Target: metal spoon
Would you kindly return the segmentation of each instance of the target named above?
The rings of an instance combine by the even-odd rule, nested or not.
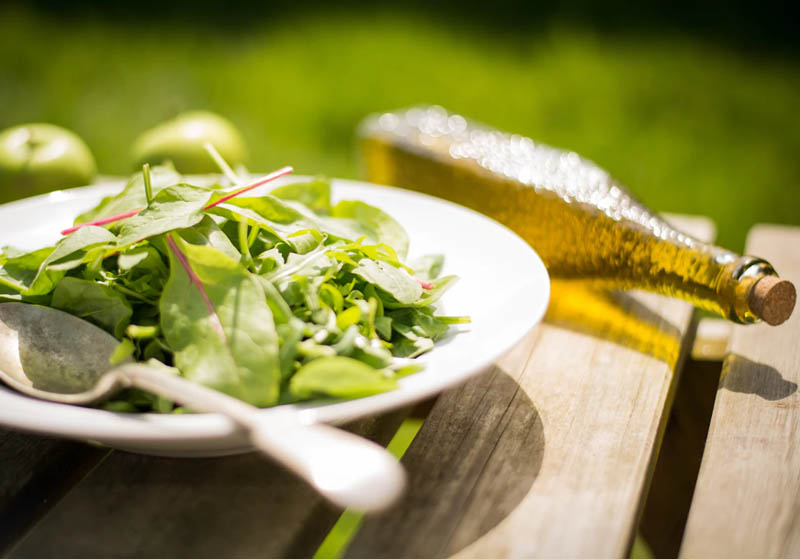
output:
[[[403,492],[406,473],[390,453],[375,443],[327,425],[277,422],[261,415],[258,409],[239,400],[185,379],[145,365],[128,363],[109,370],[109,359],[118,342],[115,338],[89,322],[55,309],[22,303],[2,303],[0,307],[0,380],[16,390],[37,398],[63,403],[85,405],[102,401],[123,388],[136,387],[181,403],[196,411],[221,413],[248,432],[255,447],[282,464],[310,484],[323,496],[336,505],[366,511],[376,511],[386,508]]]

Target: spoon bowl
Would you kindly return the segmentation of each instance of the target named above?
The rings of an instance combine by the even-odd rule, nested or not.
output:
[[[37,398],[71,404],[88,405],[95,403],[111,395],[120,388],[101,381],[110,368],[110,359],[119,342],[113,336],[84,320],[60,311],[41,306],[12,303],[0,304],[0,379],[14,389]]]
[[[170,373],[170,368],[127,363],[112,368],[110,359],[119,342],[105,331],[77,317],[55,309],[22,303],[1,303],[0,308],[0,380],[18,391],[33,397],[67,404],[88,405],[103,401],[124,388],[135,387],[166,397],[197,411],[222,413],[248,433],[254,446],[305,480],[323,496],[337,506],[365,511],[379,511],[391,505],[405,488],[405,472],[393,456],[377,444],[331,426],[271,419],[260,414],[258,409],[239,400]]]

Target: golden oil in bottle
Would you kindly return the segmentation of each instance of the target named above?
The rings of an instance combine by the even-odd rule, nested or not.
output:
[[[572,152],[567,152],[469,122],[436,106],[372,116],[361,125],[361,144],[368,180],[428,193],[469,207],[500,221],[521,236],[536,250],[554,278],[585,282],[601,288],[620,289],[638,288],[686,299],[697,306],[745,324],[762,318],[773,325],[785,321],[794,305],[794,287],[789,282],[777,280],[774,269],[761,258],[739,256],[727,250],[701,242],[672,228],[666,221],[649,210],[601,168]],[[757,291],[752,287],[763,278],[771,278]]]

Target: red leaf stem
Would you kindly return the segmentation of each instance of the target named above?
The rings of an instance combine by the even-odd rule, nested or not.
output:
[[[230,193],[216,201],[209,204],[204,207],[205,210],[209,209],[241,194],[293,172],[292,166],[286,166],[271,173],[251,184],[236,190]],[[64,236],[72,233],[83,227],[91,225],[97,226],[101,226],[134,216],[144,209],[140,208],[112,216],[76,225],[60,232]]]
[[[293,172],[293,168],[290,166],[286,166],[271,173],[251,184],[243,187],[232,192],[216,201],[204,206],[206,210],[225,202],[230,199],[283,176]]]
[[[76,225],[65,230],[61,231],[61,235],[67,235],[72,233],[85,226],[100,226],[131,217],[139,213],[143,209],[136,209],[113,216],[108,217]]]

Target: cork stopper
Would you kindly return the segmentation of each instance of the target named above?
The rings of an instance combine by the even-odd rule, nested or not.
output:
[[[749,305],[752,312],[766,323],[775,326],[784,322],[791,316],[796,300],[796,291],[793,284],[776,276],[764,276],[755,283],[749,294]]]

